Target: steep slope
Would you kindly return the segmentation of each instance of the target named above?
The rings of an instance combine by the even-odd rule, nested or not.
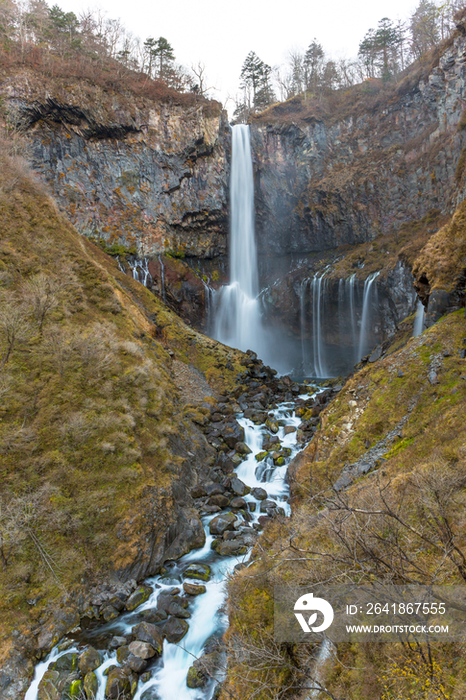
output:
[[[0,617],[0,694],[5,698],[21,697],[34,655],[38,659],[59,636],[79,623],[79,617],[102,588],[117,591],[132,579],[138,580],[157,571],[165,559],[177,557],[203,541],[204,532],[188,491],[214,462],[214,452],[193,420],[202,421],[204,416],[190,406],[195,388],[198,400],[232,386],[240,370],[241,353],[228,349],[188,328],[144,287],[119,271],[116,262],[75,232],[21,161],[8,157],[3,146],[0,156],[0,384],[1,398],[0,421],[0,558],[2,563]]]

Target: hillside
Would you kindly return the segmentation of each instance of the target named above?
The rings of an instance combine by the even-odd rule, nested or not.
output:
[[[225,348],[187,327],[144,287],[119,271],[116,262],[75,231],[21,160],[8,156],[5,144],[0,155],[1,240],[0,249],[0,377],[1,399],[0,440],[1,468],[0,555],[2,560],[0,618],[3,697],[10,697],[9,677],[18,694],[31,670],[31,656],[49,649],[53,638],[76,625],[89,600],[90,592],[103,585],[118,590],[132,579],[139,580],[157,570],[165,559],[179,557],[204,535],[198,515],[193,509],[189,489],[215,460],[198,426],[190,419],[190,404],[231,387],[240,369],[241,353]]]

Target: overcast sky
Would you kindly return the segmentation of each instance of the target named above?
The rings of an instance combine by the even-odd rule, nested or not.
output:
[[[252,50],[265,62],[273,67],[285,63],[289,49],[306,49],[315,37],[323,46],[327,54],[333,58],[357,56],[359,43],[369,28],[376,27],[380,18],[407,19],[418,4],[418,0],[326,0],[284,0],[272,2],[268,0],[236,0],[229,4],[215,0],[131,0],[104,0],[94,3],[83,0],[48,0],[51,6],[55,1],[64,11],[73,11],[77,14],[86,9],[97,7],[103,10],[112,18],[121,18],[129,31],[142,38],[164,36],[174,48],[176,60],[188,67],[199,61],[205,64],[210,85],[217,86],[218,92],[211,94],[224,103],[228,95],[235,99],[238,92],[239,76],[245,56]]]

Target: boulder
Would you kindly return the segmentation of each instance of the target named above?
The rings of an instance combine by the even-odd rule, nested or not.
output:
[[[60,674],[57,670],[48,669],[43,676],[39,684],[37,696],[37,700],[61,700],[61,691]]]
[[[236,497],[231,501],[230,506],[233,509],[237,510],[242,509],[247,507],[247,502],[241,497]]]
[[[251,490],[251,494],[255,499],[259,500],[263,500],[267,499],[268,495],[266,490],[260,487],[256,487]]]
[[[82,675],[84,676],[88,673],[93,671],[100,666],[101,662],[100,656],[98,651],[93,647],[89,646],[80,654],[78,662],[79,669]]]
[[[133,655],[145,660],[151,658],[157,654],[156,649],[151,645],[146,642],[136,641],[130,643],[129,647],[129,652]]]
[[[123,665],[131,653],[129,649],[129,645],[123,645],[117,649],[116,658],[117,658],[117,662],[121,665]]]
[[[206,587],[203,585],[198,585],[187,582],[183,582],[183,588],[186,594],[196,596],[202,594],[206,592]]]
[[[124,669],[117,667],[111,670],[108,675],[105,692],[105,696],[111,700],[129,700],[131,696],[131,683],[127,673]]]
[[[206,493],[206,495],[210,496],[219,495],[223,494],[225,492],[225,488],[219,483],[214,482],[214,483],[209,484],[205,487]]]
[[[148,600],[153,591],[152,587],[146,586],[140,586],[130,595],[126,602],[126,606],[125,606],[128,611],[133,611],[140,605]]]
[[[147,642],[149,644],[154,648],[159,656],[162,652],[163,642],[163,637],[159,629],[154,625],[148,622],[142,622],[132,628],[131,632],[137,641]]]
[[[276,502],[270,499],[266,499],[261,502],[260,506],[260,510],[262,513],[271,511],[276,510],[277,506]]]
[[[234,529],[234,525],[237,519],[236,515],[232,513],[222,513],[217,516],[211,521],[209,525],[210,533],[214,535],[222,535],[225,531]]]
[[[220,430],[220,434],[222,438],[227,445],[230,449],[234,449],[236,444],[239,442],[244,442],[245,435],[244,430],[236,421],[231,421],[222,426]]]
[[[205,487],[200,485],[197,485],[191,489],[191,497],[195,499],[205,497],[207,494]]]
[[[234,476],[230,481],[230,489],[238,496],[244,496],[248,492],[248,488],[238,477]]]
[[[188,623],[185,620],[173,617],[164,624],[163,633],[169,643],[177,643],[185,636],[188,631],[189,627]]]
[[[126,637],[120,636],[114,636],[111,640],[109,645],[111,649],[116,649],[121,646],[126,645],[127,641]]]
[[[126,660],[124,666],[134,673],[141,673],[146,668],[147,664],[147,660],[135,655],[130,654]]]
[[[242,455],[246,455],[251,453],[252,451],[246,443],[242,442],[237,442],[234,448],[236,452]]]
[[[66,671],[70,672],[78,670],[78,654],[74,653],[69,653],[61,656],[54,662],[49,666],[49,669],[54,670],[61,672]]]
[[[221,494],[217,494],[210,497],[207,502],[208,506],[216,506],[220,508],[228,507],[230,500],[226,495]]]
[[[119,615],[119,611],[111,605],[109,604],[103,607],[100,614],[105,621],[105,622],[109,622],[114,619],[116,619]]]
[[[206,673],[201,669],[194,665],[189,668],[186,682],[188,687],[192,689],[204,688],[208,681],[208,677]]]
[[[174,616],[178,618],[186,619],[191,617],[191,614],[183,607],[177,602],[173,601],[169,606],[168,611],[169,614]]]
[[[279,429],[279,425],[277,421],[272,418],[268,418],[265,422],[266,427],[274,434],[278,433]]]
[[[205,581],[209,580],[211,574],[211,570],[209,566],[204,564],[192,564],[187,567],[187,569],[183,572],[183,576],[189,578],[201,579],[201,580]]]
[[[221,556],[226,556],[241,555],[247,553],[247,548],[244,542],[241,538],[237,538],[237,539],[225,541],[217,540],[216,541],[215,551]]]
[[[87,700],[94,700],[97,693],[98,687],[98,680],[96,675],[94,672],[90,672],[85,675],[83,683],[83,688],[85,696]]]

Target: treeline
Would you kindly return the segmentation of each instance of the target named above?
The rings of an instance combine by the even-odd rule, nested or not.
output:
[[[74,63],[74,74],[79,70],[86,75],[86,67],[92,66],[92,71],[104,70],[123,73],[131,71],[147,76],[178,92],[193,92],[201,95],[208,91],[205,86],[205,70],[202,64],[195,65],[190,70],[176,62],[173,49],[166,38],[149,36],[144,41],[130,33],[119,19],[112,19],[99,9],[85,11],[78,16],[72,12],[64,12],[57,4],[50,7],[42,0],[29,0],[20,3],[13,0],[0,0],[0,45],[4,60],[12,57],[25,63],[41,63],[56,70],[59,62],[68,66]]]
[[[366,80],[376,78],[386,82],[394,81],[406,67],[447,38],[455,27],[458,15],[465,6],[464,0],[446,0],[440,6],[429,0],[420,0],[413,14],[405,21],[394,21],[386,17],[380,20],[377,27],[369,30],[360,42],[357,58],[352,59],[342,58],[335,60],[326,55],[322,46],[315,38],[305,51],[290,51],[286,65],[272,68],[251,51],[246,58],[241,71],[241,95],[236,104],[235,118],[246,121],[251,113],[258,112],[278,100],[283,101],[302,94],[308,97],[318,98],[332,91],[347,88]]]

